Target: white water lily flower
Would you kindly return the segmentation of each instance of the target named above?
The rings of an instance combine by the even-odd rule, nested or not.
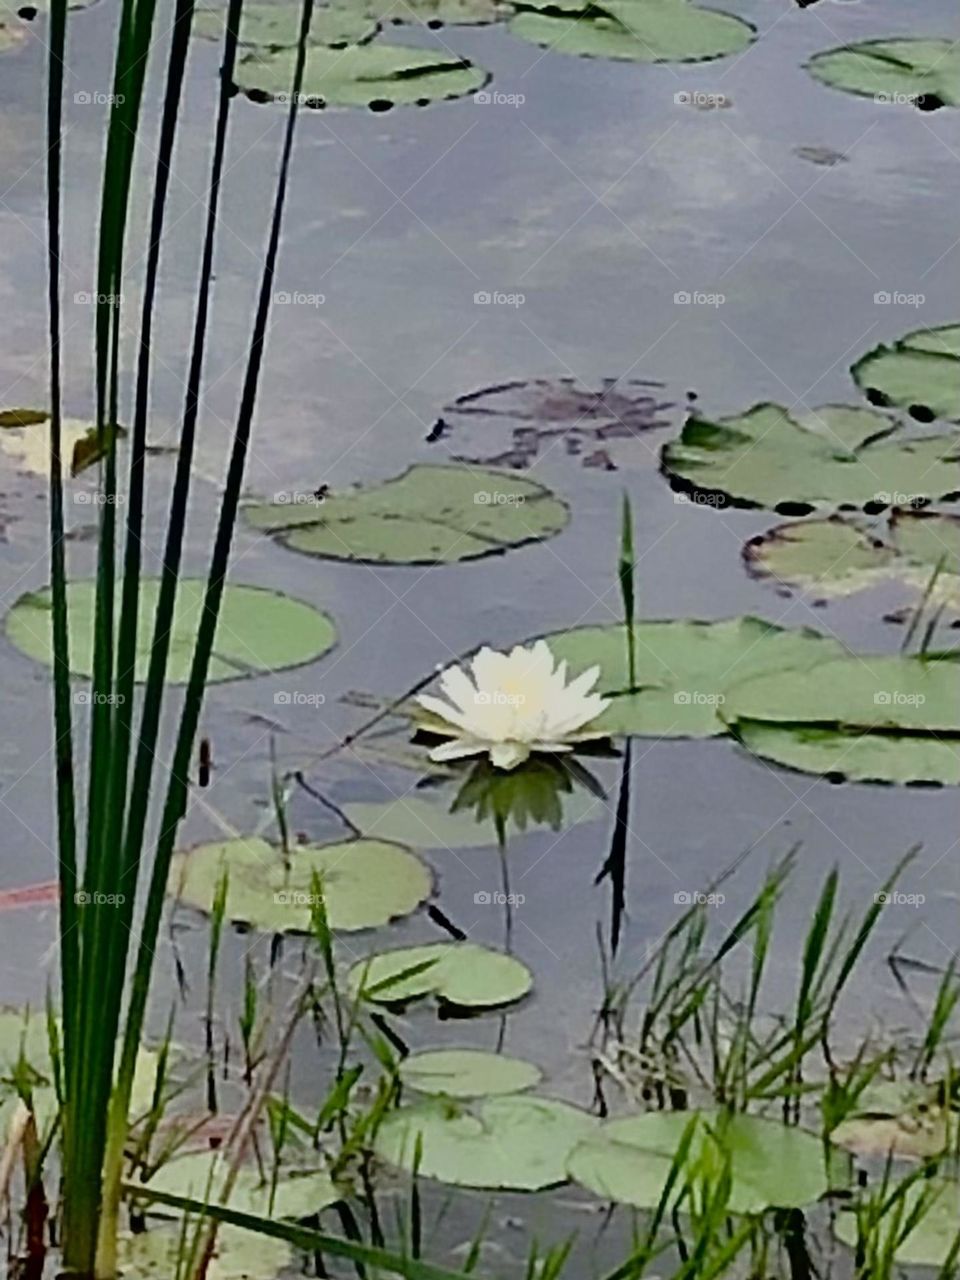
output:
[[[533,752],[568,752],[576,742],[608,735],[588,728],[608,704],[608,699],[590,691],[600,675],[600,666],[593,666],[568,684],[566,659],[557,664],[548,644],[541,639],[531,646],[517,646],[507,654],[483,647],[471,661],[469,674],[457,665],[447,668],[440,676],[441,689],[447,700],[425,694],[416,699],[430,716],[421,726],[453,740],[431,749],[430,757],[437,763],[487,753],[495,766],[506,771],[524,762]]]

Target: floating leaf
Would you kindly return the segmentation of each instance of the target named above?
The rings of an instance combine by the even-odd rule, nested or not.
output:
[[[960,106],[960,51],[955,40],[935,38],[900,38],[864,41],[815,54],[807,64],[808,71],[823,84],[860,96],[870,97],[883,104],[912,103],[924,110],[934,110],[945,105]]]
[[[748,23],[732,15],[679,0],[597,0],[589,5],[583,0],[519,0],[517,16],[508,25],[514,35],[562,53],[648,63],[705,61],[718,58],[747,49],[755,35],[755,29]]]
[[[769,672],[779,676],[794,669],[803,670],[847,652],[840,643],[808,628],[785,629],[749,616],[713,622],[686,620],[638,623],[635,629],[638,692],[629,692],[628,662],[624,628],[621,624],[582,627],[544,637],[556,658],[568,660],[573,677],[597,663],[601,668],[598,690],[613,701],[596,722],[597,730],[606,730],[612,736],[707,737],[726,732],[726,699],[729,688],[755,674]]]
[[[532,974],[522,963],[510,956],[467,942],[429,944],[386,951],[356,964],[350,970],[350,985],[355,994],[361,991],[366,999],[385,1004],[402,1003],[431,996],[458,1008],[490,1008],[515,1002],[527,994],[533,985]]]
[[[415,910],[432,891],[432,876],[423,862],[402,845],[358,838],[332,844],[295,846],[287,855],[261,838],[245,837],[206,845],[173,856],[167,892],[204,912],[211,912],[224,872],[229,875],[226,918],[269,933],[306,932],[310,929],[315,876],[321,880],[328,921],[333,929],[348,931],[377,927]]]
[[[948,1115],[939,1105],[937,1088],[908,1081],[880,1081],[866,1088],[858,1098],[855,1112],[835,1127],[829,1136],[832,1143],[863,1157],[894,1157],[922,1160],[932,1159],[944,1151],[949,1141]]]
[[[285,1242],[226,1225],[220,1225],[214,1254],[206,1273],[207,1280],[273,1280],[292,1260],[292,1252]],[[118,1263],[124,1280],[170,1280],[183,1270],[184,1243],[179,1229],[166,1228],[121,1235],[118,1241]],[[188,1248],[192,1237],[192,1231],[187,1237]]]
[[[13,408],[8,410],[0,411],[0,429],[19,428],[42,424],[49,420],[49,414],[42,410]]]
[[[830,405],[798,418],[777,404],[758,404],[743,415],[714,422],[695,417],[688,420],[679,438],[663,447],[662,464],[674,487],[705,494],[718,505],[771,508],[789,515],[806,514],[818,506],[883,507],[893,494],[900,505],[960,497],[960,435],[952,433],[916,438],[875,410]]]
[[[106,426],[101,433],[95,426],[88,429],[85,434],[74,442],[71,453],[71,475],[76,476],[106,457],[115,441],[126,436],[126,431],[118,423],[111,426]]]
[[[853,594],[892,581],[900,582],[921,593],[928,588],[934,572],[940,569],[929,600],[934,607],[942,602],[955,609],[960,608],[960,517],[935,513],[897,510],[892,513],[885,527],[878,528],[839,517],[781,525],[749,541],[743,551],[748,570],[753,576],[770,579],[825,599]]]
[[[855,381],[871,403],[882,406],[894,406],[905,409],[918,421],[929,422],[937,418],[960,421],[960,324],[911,332],[891,346],[881,345],[866,354],[851,369]]]
[[[454,1098],[471,1098],[519,1093],[538,1085],[543,1075],[534,1064],[500,1054],[470,1049],[436,1049],[418,1052],[404,1059],[399,1067],[399,1075],[404,1084],[421,1093],[440,1094]]]
[[[419,105],[472,93],[486,82],[488,74],[465,59],[440,51],[377,43],[333,51],[315,46],[309,48],[301,90],[305,106],[365,106],[376,111],[385,111],[396,105]],[[242,57],[236,68],[236,85],[255,101],[284,100],[289,94],[294,75],[296,49],[285,49],[267,55]]]
[[[238,41],[241,46],[272,50],[297,47],[302,19],[302,7],[297,4],[252,3],[243,7]],[[314,9],[310,29],[309,44],[337,48],[368,41],[378,32],[377,22],[361,12],[358,7],[318,7]],[[206,8],[196,10],[192,31],[194,35],[219,42],[223,39],[226,21],[226,8]]]
[[[50,454],[49,415],[43,411],[14,409],[6,412],[0,420],[0,449],[15,459],[21,469],[31,474],[48,477],[50,472]],[[98,444],[96,427],[87,420],[64,419],[61,424],[61,456],[64,461],[70,460],[71,474],[75,476],[98,460],[102,454]],[[116,432],[118,439],[125,434],[122,428],[117,427]]]
[[[417,465],[391,480],[330,497],[320,504],[294,505],[275,502],[246,508],[246,517],[253,526],[272,534],[291,549],[326,558],[373,563],[414,564],[452,563],[502,551],[554,535],[567,524],[569,510],[544,487],[528,479],[501,472],[468,467]]]
[[[389,1113],[377,1131],[374,1148],[384,1160],[412,1172],[420,1143],[419,1174],[450,1184],[479,1188],[534,1191],[567,1182],[566,1160],[574,1147],[596,1130],[599,1121],[582,1110],[562,1102],[536,1097],[506,1097],[489,1099],[471,1111],[447,1099],[435,1099]]]
[[[314,661],[333,647],[336,632],[328,616],[302,601],[259,587],[227,584],[224,592],[208,682],[216,682],[281,670]],[[25,655],[52,666],[51,596],[49,587],[20,597],[6,617],[7,638]],[[178,585],[167,674],[168,685],[187,682],[207,584],[199,579],[182,579]],[[91,579],[69,583],[67,591],[71,652],[71,670],[75,675],[91,677],[96,585]],[[159,590],[159,579],[144,579],[141,583],[137,648],[136,679],[142,682],[146,676]]]
[[[277,1219],[306,1219],[340,1200],[342,1195],[324,1170],[307,1172],[284,1167],[273,1190],[270,1178],[262,1179],[254,1167],[241,1167],[228,1200],[229,1207],[243,1213]],[[221,1189],[226,1179],[228,1167],[222,1155],[214,1151],[175,1156],[153,1173],[144,1187],[144,1198],[148,1200],[150,1191],[154,1190],[212,1203],[219,1202]],[[163,1214],[171,1211],[159,1205],[156,1212]]]
[[[924,1210],[919,1220],[896,1247],[893,1256],[902,1266],[943,1267],[952,1254],[960,1227],[960,1183],[946,1179],[921,1179],[907,1188],[902,1197],[903,1209],[900,1219],[901,1227],[910,1222],[923,1203]],[[857,1245],[857,1217],[853,1211],[840,1212],[835,1221],[835,1232],[841,1241],[853,1248]]]
[[[686,1168],[692,1172],[700,1160],[719,1166],[724,1156],[730,1159],[731,1186],[729,1208],[738,1213],[760,1213],[769,1207],[801,1207],[815,1202],[830,1189],[821,1140],[810,1133],[744,1114],[723,1115],[716,1112],[654,1112],[607,1122],[573,1151],[568,1165],[572,1178],[604,1198],[650,1210],[657,1208],[682,1138],[693,1114],[699,1117]],[[677,1192],[683,1191],[683,1177],[678,1180]]]
[[[480,25],[496,22],[513,12],[512,6],[500,0],[334,0],[335,5],[352,9],[378,21],[405,24],[423,24],[433,28],[448,25]]]

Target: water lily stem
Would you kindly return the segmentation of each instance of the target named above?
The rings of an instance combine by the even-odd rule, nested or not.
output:
[[[504,898],[505,942],[505,949],[508,954],[512,954],[513,920],[513,905],[507,849],[506,824],[502,816],[496,816],[495,821],[498,851],[501,867],[501,879]]]

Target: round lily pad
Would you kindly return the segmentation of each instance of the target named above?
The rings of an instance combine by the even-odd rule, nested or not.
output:
[[[903,1196],[903,1212],[899,1218],[900,1230],[918,1213],[920,1219],[896,1246],[893,1256],[902,1266],[943,1267],[952,1254],[960,1227],[960,1184],[950,1179],[921,1179],[908,1187]],[[840,1240],[852,1248],[856,1247],[858,1234],[856,1214],[852,1210],[839,1213],[835,1221],[835,1231]],[[890,1225],[894,1226],[892,1210]]]
[[[852,367],[852,377],[871,403],[881,406],[895,406],[906,410],[918,421],[929,422],[939,418],[960,422],[960,323],[929,329],[922,329],[909,333],[892,345],[881,344],[865,355]]]
[[[729,1155],[731,1178],[729,1207],[733,1212],[755,1214],[771,1207],[801,1207],[815,1202],[830,1189],[822,1142],[812,1134],[775,1122],[741,1114],[724,1116],[716,1112],[698,1113],[698,1121],[686,1166],[692,1170],[701,1159],[720,1161]],[[604,1198],[651,1211],[659,1205],[670,1171],[692,1112],[653,1112],[607,1122],[572,1152],[568,1167],[572,1178]],[[677,1184],[678,1195],[683,1189],[683,1178]]]
[[[503,1097],[490,1099],[469,1110],[448,1099],[434,1099],[390,1113],[377,1131],[375,1148],[381,1159],[412,1172],[418,1147],[420,1152],[419,1173],[446,1183],[477,1188],[535,1191],[567,1182],[567,1158],[575,1146],[595,1131],[599,1121],[585,1112],[566,1103],[538,1097]]]
[[[597,730],[611,734],[665,737],[708,737],[726,732],[727,694],[730,687],[759,672],[781,674],[804,669],[847,652],[840,643],[808,628],[784,629],[752,616],[716,621],[683,620],[639,623],[635,627],[637,691],[630,693],[626,634],[623,625],[586,626],[544,637],[556,659],[569,661],[571,677],[599,663],[598,692],[613,699],[594,724]]]
[[[212,910],[223,875],[228,874],[226,918],[265,932],[307,932],[311,925],[315,878],[320,878],[329,923],[332,929],[350,931],[373,928],[413,912],[432,891],[432,874],[422,861],[402,845],[358,838],[333,844],[295,846],[288,855],[259,837],[245,837],[204,845],[173,855],[167,892],[191,906],[208,913]]]
[[[783,524],[749,541],[743,553],[749,573],[826,599],[854,594],[884,583],[900,582],[921,593],[928,588],[934,572],[940,569],[930,597],[930,605],[944,604],[953,609],[960,608],[960,518],[953,515],[895,510],[885,525],[873,526],[835,516],[825,519]]]
[[[535,1064],[500,1054],[471,1049],[433,1049],[413,1054],[403,1060],[398,1072],[403,1083],[420,1093],[443,1095],[454,1098],[471,1098],[519,1093],[538,1085],[543,1075]]]
[[[207,1280],[272,1280],[292,1262],[292,1250],[285,1242],[224,1224],[219,1227],[214,1254],[206,1272]],[[170,1280],[183,1269],[184,1243],[179,1228],[163,1227],[133,1234],[122,1234],[118,1241],[118,1264],[124,1280]],[[187,1239],[188,1245],[193,1236],[190,1232]]]
[[[223,594],[218,629],[209,669],[209,682],[218,682],[276,671],[308,663],[324,655],[333,646],[336,633],[330,617],[304,602],[258,586],[227,585]],[[21,595],[6,617],[6,634],[13,645],[31,658],[52,666],[52,608],[50,588]],[[207,583],[200,579],[184,579],[178,585],[166,679],[168,684],[183,684],[188,678]],[[67,584],[72,673],[90,678],[94,642],[96,585],[92,579]],[[160,583],[158,579],[146,579],[141,582],[136,669],[138,683],[146,678]]]
[[[256,1168],[244,1167],[239,1171],[228,1201],[229,1207],[238,1212],[277,1219],[306,1219],[340,1200],[342,1195],[324,1170],[308,1172],[285,1168],[281,1171],[272,1190],[270,1178],[264,1181]],[[144,1187],[144,1198],[148,1200],[151,1190],[212,1203],[220,1202],[220,1192],[227,1175],[227,1166],[222,1156],[214,1151],[174,1156],[153,1173]],[[162,1214],[171,1212],[168,1206],[158,1205],[155,1211]]]
[[[489,75],[466,59],[441,51],[377,43],[334,51],[313,45],[308,52],[301,92],[304,105],[313,107],[334,106],[363,106],[382,112],[396,105],[425,105],[434,101],[464,96],[482,87]],[[235,70],[236,86],[255,101],[287,101],[294,78],[296,49],[284,49],[265,55],[249,55],[241,59]]]
[[[807,514],[819,506],[884,507],[894,494],[902,504],[946,500],[960,496],[960,435],[953,433],[918,438],[877,411],[845,406],[827,406],[797,418],[780,405],[759,403],[743,415],[714,421],[696,417],[688,419],[679,438],[667,444],[661,453],[662,466],[674,488],[696,492],[717,506],[767,507],[789,515]]]
[[[298,47],[302,18],[302,6],[295,3],[274,4],[268,3],[255,3],[243,6],[238,42],[241,46],[269,50]],[[339,48],[368,41],[377,33],[378,23],[366,16],[356,7],[318,7],[313,12],[309,40],[311,45]],[[196,11],[192,29],[194,35],[219,42],[223,39],[226,21],[226,8],[203,8]]]
[[[480,557],[550,537],[564,528],[569,518],[568,508],[547,489],[531,480],[506,473],[466,467],[417,465],[390,481],[328,497],[321,503],[306,504],[268,503],[249,506],[244,514],[253,526],[271,534],[290,549],[325,558],[377,564],[426,564],[451,563]]]
[[[750,24],[732,15],[679,0],[600,0],[590,5],[581,0],[543,0],[539,3],[520,0],[517,14],[508,25],[512,34],[557,52],[646,63],[705,61],[743,51],[755,37],[755,30]]]
[[[822,83],[855,95],[874,98],[879,104],[913,104],[924,110],[934,110],[945,105],[960,106],[960,51],[954,38],[897,38],[866,41],[817,53],[807,64],[808,71]]]
[[[334,0],[335,5],[355,10],[379,21],[397,24],[421,24],[434,28],[450,25],[482,25],[495,22],[512,13],[512,6],[501,0]]]
[[[513,1003],[527,994],[533,986],[532,974],[522,963],[510,956],[467,942],[430,944],[387,951],[357,963],[350,969],[349,980],[354,993],[362,992],[365,999],[384,1004],[403,1003],[431,996],[458,1008],[490,1008]]]

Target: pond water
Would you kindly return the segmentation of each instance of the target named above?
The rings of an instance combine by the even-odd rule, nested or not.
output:
[[[730,0],[760,31],[746,53],[704,65],[643,66],[551,54],[494,28],[392,29],[391,40],[456,50],[492,72],[491,88],[521,103],[456,101],[419,109],[303,113],[276,287],[298,300],[275,306],[247,487],[259,497],[386,478],[411,464],[509,449],[511,428],[496,419],[455,422],[440,440],[425,440],[456,396],[516,379],[652,379],[668,425],[609,448],[618,470],[585,467],[557,439],[544,443],[531,473],[570,502],[571,523],[557,538],[464,566],[365,567],[299,557],[241,526],[232,578],[289,592],[334,616],[340,642],[320,664],[209,690],[202,729],[213,745],[214,777],[187,817],[186,844],[266,824],[271,736],[281,762],[339,805],[409,793],[417,776],[348,749],[322,762],[316,757],[370,714],[342,698],[355,690],[392,699],[481,641],[499,648],[554,629],[621,618],[615,571],[622,491],[634,510],[639,611],[644,618],[760,616],[786,626],[809,625],[863,650],[897,652],[903,632],[880,619],[903,595],[837,600],[824,609],[746,576],[741,545],[777,522],[769,513],[679,503],[658,469],[659,448],[681,427],[689,392],[714,419],[769,399],[801,411],[831,402],[861,403],[848,368],[864,351],[913,329],[954,321],[960,272],[956,237],[957,113],[923,114],[829,91],[802,69],[813,52],[879,35],[914,34],[918,8],[886,0],[794,6],[785,0]],[[852,1026],[916,1027],[884,961],[894,948],[939,967],[953,955],[960,884],[953,791],[844,785],[767,766],[727,741],[639,740],[634,747],[625,919],[616,970],[632,974],[684,908],[748,847],[754,851],[725,889],[712,926],[721,938],[753,896],[772,859],[799,845],[798,864],[780,915],[765,1003],[790,990],[816,894],[831,866],[841,866],[843,904],[861,913],[908,846],[923,846],[900,886],[926,902],[886,912],[848,1002]],[[512,1014],[449,1024],[418,1008],[401,1023],[410,1044],[502,1045],[545,1068],[548,1093],[588,1105],[594,1090],[586,1045],[603,992],[596,927],[610,918],[610,883],[593,884],[609,845],[620,764],[595,765],[609,798],[572,829],[511,839],[515,951],[535,973],[535,994]],[[284,113],[238,97],[233,109],[199,447],[200,485],[186,555],[189,570],[204,572],[264,241]],[[46,402],[42,74],[42,18],[22,51],[0,56],[0,293],[4,306],[0,406]],[[105,84],[116,10],[103,0],[71,21],[73,75],[67,91],[66,411],[87,416],[93,308],[73,296],[93,292],[93,238],[103,110],[72,99]],[[168,443],[181,406],[219,49],[195,42],[164,257],[151,439]],[[48,672],[0,642],[6,733],[0,746],[1,890],[54,878],[57,867],[49,774]],[[0,588],[4,607],[46,581],[44,481],[0,451]],[[476,897],[500,888],[498,855],[491,844],[472,850],[429,850],[442,912],[474,941],[502,945],[503,910]],[[55,957],[53,909],[4,912],[0,934],[3,1003],[41,1003]],[[501,1203],[497,1214],[515,1220],[518,1256],[531,1229],[555,1239],[580,1222],[574,1196]],[[198,1036],[207,928],[186,916],[175,938],[191,981],[182,1037]],[[135,222],[145,219],[160,89],[159,58],[148,102]],[[323,837],[337,825],[304,789],[290,795],[290,827]],[[227,941],[220,988],[226,1008],[237,1008],[249,935]],[[395,946],[447,936],[422,912],[387,931]],[[923,0],[924,29],[958,36],[957,8],[946,0]],[[77,565],[92,568],[91,506],[71,506]],[[158,548],[168,461],[155,462],[148,547]],[[309,1100],[317,1061],[306,1048],[295,1064],[294,1091]],[[158,1020],[174,987],[169,942],[164,945]],[[879,292],[924,294],[922,306],[876,304]],[[725,106],[701,110],[676,95],[723,95]],[[677,293],[723,296],[720,305],[675,302]],[[926,1008],[936,981],[920,976],[913,993]],[[522,302],[476,303],[480,292],[522,296]],[[455,1214],[442,1233],[453,1244],[465,1234]]]

